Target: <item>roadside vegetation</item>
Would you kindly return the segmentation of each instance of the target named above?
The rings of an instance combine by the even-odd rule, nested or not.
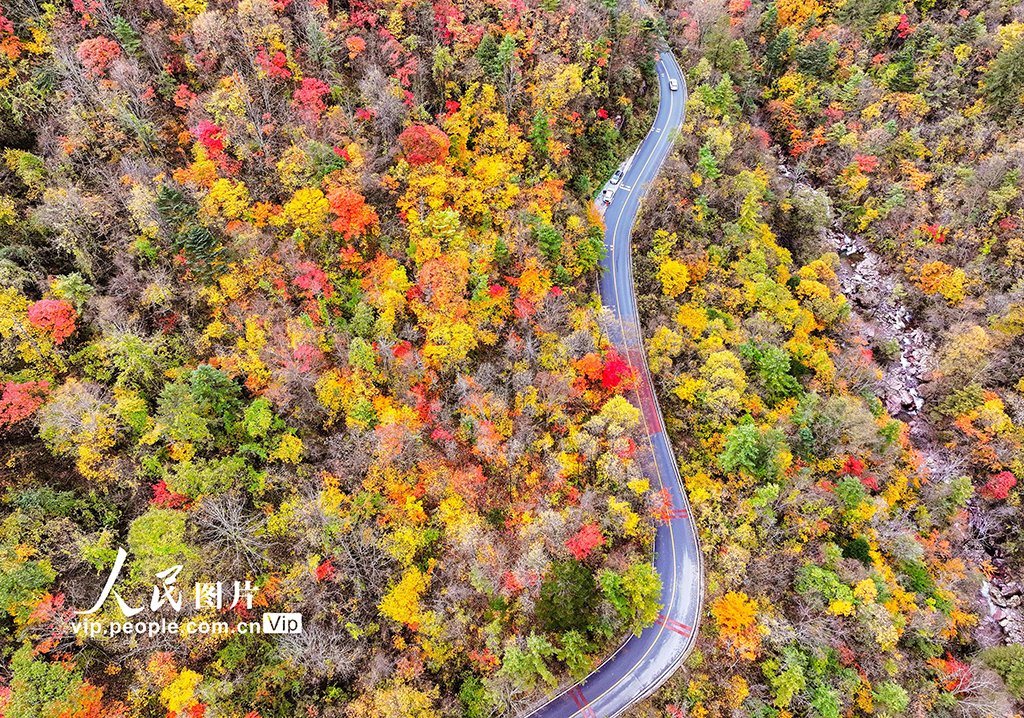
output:
[[[10,718],[492,715],[535,700],[560,681],[586,674],[607,648],[655,620],[660,583],[649,562],[660,495],[644,480],[635,457],[639,412],[623,398],[634,377],[607,338],[595,289],[604,228],[590,207],[591,195],[646,130],[653,112],[655,23],[635,9],[600,3],[336,3],[296,0],[38,3],[4,0],[0,17],[0,442],[0,715]],[[122,547],[129,553],[115,589],[140,619],[258,621],[264,612],[301,612],[305,631],[287,636],[231,634],[81,637],[71,627],[97,599]],[[192,588],[223,582],[222,606],[197,605]],[[124,620],[113,594],[91,621]],[[154,585],[181,604],[150,611]],[[156,574],[182,565],[169,592]],[[231,603],[248,580],[254,600]]]
[[[687,122],[637,225],[634,260],[650,362],[698,524],[708,571],[707,619],[688,667],[635,716],[654,706],[672,716],[1009,716],[1020,710],[1020,615],[1014,609],[1021,565],[1019,480],[1024,477],[1023,210],[1020,197],[1021,27],[1017,6],[1000,4],[759,2],[680,2],[665,9],[672,46],[688,74]],[[883,285],[849,286],[867,276],[843,248],[858,245],[879,256],[893,296],[871,297]],[[902,363],[921,402],[900,400],[888,378]],[[906,309],[897,326],[880,326],[874,314],[880,299]],[[914,334],[914,354],[899,342]]]

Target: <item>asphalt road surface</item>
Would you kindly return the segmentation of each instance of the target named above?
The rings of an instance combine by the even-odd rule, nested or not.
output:
[[[673,498],[671,518],[658,526],[655,542],[655,565],[663,583],[660,618],[638,637],[631,635],[616,652],[583,681],[560,693],[528,715],[532,718],[607,718],[618,715],[634,703],[650,695],[672,675],[692,649],[702,608],[703,592],[703,570],[696,529],[678,471],[678,465],[664,430],[663,418],[653,391],[641,334],[632,277],[630,237],[641,200],[648,184],[653,182],[672,145],[671,132],[682,124],[686,99],[686,87],[680,67],[669,51],[663,48],[656,66],[659,79],[660,102],[654,125],[632,159],[605,214],[607,254],[600,283],[602,302],[613,310],[617,319],[611,332],[611,340],[628,359],[638,378],[631,400],[641,409],[647,437],[645,473],[654,489],[667,488]],[[669,79],[675,79],[679,90],[670,90]]]

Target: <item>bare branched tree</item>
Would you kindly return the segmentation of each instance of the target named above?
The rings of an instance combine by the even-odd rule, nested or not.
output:
[[[278,647],[283,657],[295,667],[304,670],[311,676],[322,680],[337,677],[351,678],[356,673],[359,663],[366,653],[365,648],[349,636],[340,625],[329,627],[319,623],[304,625],[301,633],[282,635]]]
[[[214,550],[218,561],[229,564],[233,567],[247,569],[256,575],[262,571],[265,561],[265,551],[270,544],[261,536],[266,519],[246,513],[243,499],[236,493],[232,492],[213,499],[205,499],[197,515],[200,538]]]

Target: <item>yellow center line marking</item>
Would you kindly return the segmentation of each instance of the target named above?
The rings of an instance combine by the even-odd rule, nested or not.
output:
[[[570,714],[569,718],[581,715],[594,701],[599,700],[616,688],[643,662],[658,643],[665,630],[664,624],[659,624],[660,628],[651,645],[641,658],[617,681],[609,688],[588,702],[586,706]],[[634,386],[633,392],[637,397],[637,401],[641,406],[641,411],[647,431],[647,440],[654,462],[655,471],[659,485],[664,488],[664,483],[658,466],[657,457],[654,449],[647,417],[643,415],[642,404],[639,394]],[[667,522],[672,554],[673,579],[676,575],[678,567],[675,548],[674,537],[671,521]],[[653,133],[660,136],[655,142],[655,147],[638,174],[643,174],[651,160],[656,154],[662,139],[667,137],[669,133],[662,133],[660,129]],[[565,695],[584,682],[578,682],[550,699],[537,708],[534,712],[541,710],[555,700]],[[619,212],[612,235],[611,247],[614,256],[614,248],[619,226],[625,206],[625,199]],[[616,264],[612,260],[611,268],[613,290],[617,297],[618,291]],[[673,580],[670,598],[669,606],[673,605],[675,600],[677,581]],[[606,660],[604,665],[615,658],[619,651],[628,644],[628,639]],[[671,117],[674,106],[674,96],[670,90],[669,99],[669,119]],[[625,328],[622,321],[621,312],[617,318],[624,341],[625,339]],[[667,78],[668,75],[668,66],[664,61],[659,59],[657,64],[661,64]],[[654,394],[653,379],[650,385],[652,401],[657,402]],[[636,182],[627,191],[627,198],[636,187]],[[639,317],[636,317],[637,330],[642,331],[639,326]],[[640,350],[643,351],[643,343],[641,342]],[[630,267],[633,258],[630,256]],[[657,122],[657,113],[654,121]],[[632,230],[632,221],[629,229]],[[643,360],[646,364],[646,356]],[[692,525],[692,514],[690,520]],[[667,609],[668,605],[662,608]],[[661,88],[659,83],[659,93]],[[630,291],[634,291],[631,286]]]
[[[599,695],[591,699],[591,703],[599,700],[616,688],[644,661],[660,640],[662,635],[666,629],[662,624],[650,646],[635,664],[614,684]],[[664,484],[658,465],[657,456],[654,449],[649,425],[646,416],[643,411],[643,405],[638,391],[634,387],[633,391],[641,408],[641,413],[645,424],[647,439],[651,452],[659,485],[664,488]],[[663,132],[655,142],[654,149],[650,154],[638,173],[637,180],[627,192],[627,199],[632,193],[651,160],[657,153],[659,145],[669,135]],[[677,568],[675,557],[674,535],[671,522],[667,522],[672,553],[673,578],[675,579]],[[613,257],[615,243],[617,239],[619,226],[625,207],[625,199],[615,223],[612,237]],[[616,263],[612,261],[612,284],[614,293],[618,296],[618,288],[616,272]],[[624,343],[626,338],[625,329],[620,312],[617,312],[621,335]],[[673,580],[669,607],[674,604],[677,582]],[[674,98],[670,91],[668,117],[671,118],[674,105]],[[659,60],[667,77],[668,69],[664,62]],[[570,717],[582,714],[582,709],[572,713]],[[650,387],[653,402],[655,400],[652,382]],[[636,327],[639,331],[639,316],[636,316]],[[663,610],[667,610],[669,606],[663,606]],[[639,349],[643,350],[642,342]],[[629,262],[633,261],[630,255]],[[630,287],[631,293],[634,288]]]

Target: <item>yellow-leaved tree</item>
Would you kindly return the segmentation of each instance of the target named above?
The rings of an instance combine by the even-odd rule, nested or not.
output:
[[[406,624],[415,630],[418,626],[421,619],[420,598],[427,588],[429,577],[414,566],[410,566],[404,573],[402,578],[385,596],[379,606],[380,611],[387,617],[399,623]]]
[[[689,282],[689,271],[685,264],[673,259],[668,259],[661,263],[658,273],[658,277],[661,282],[665,295],[674,298],[686,290]]]
[[[711,609],[719,629],[720,639],[728,646],[730,651],[750,660],[756,658],[760,640],[756,619],[757,611],[757,602],[751,599],[744,592],[730,592],[716,599]]]

